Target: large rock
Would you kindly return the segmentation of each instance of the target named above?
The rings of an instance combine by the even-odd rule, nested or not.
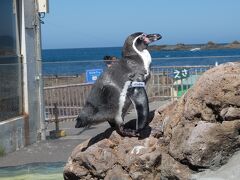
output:
[[[64,169],[64,178],[67,179],[127,179],[190,179],[198,173],[207,169],[215,169],[220,167],[227,162],[232,155],[240,149],[240,63],[228,63],[211,69],[202,75],[195,85],[179,100],[166,105],[155,111],[155,115],[152,121],[142,134],[142,138],[137,138],[121,137],[114,131],[110,129],[76,147],[69,158],[69,160]]]

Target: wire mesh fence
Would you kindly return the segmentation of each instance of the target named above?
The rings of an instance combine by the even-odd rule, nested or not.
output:
[[[1,61],[0,66],[0,122],[5,120],[11,118],[21,115],[22,111],[22,97],[23,99],[22,92],[22,84],[21,75],[22,77],[21,68],[21,64],[17,63],[10,63],[12,64],[3,63],[4,61],[0,58]],[[11,56],[10,60],[14,59]],[[6,57],[4,60],[7,59]]]

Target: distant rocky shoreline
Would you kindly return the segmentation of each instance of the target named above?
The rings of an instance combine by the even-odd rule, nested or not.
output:
[[[181,43],[174,45],[157,45],[149,46],[149,50],[152,51],[163,51],[182,50],[191,50],[193,51],[198,50],[215,49],[240,49],[240,41],[234,41],[231,43],[218,44],[211,41],[207,42],[209,43],[203,44],[185,44]]]

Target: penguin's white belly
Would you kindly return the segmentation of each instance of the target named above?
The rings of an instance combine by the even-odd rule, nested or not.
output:
[[[124,106],[127,94],[128,89],[129,85],[130,87],[131,81],[126,81],[122,90],[119,97],[118,105],[118,109],[115,119],[117,124],[119,124],[119,125],[123,123],[122,114],[122,110]]]

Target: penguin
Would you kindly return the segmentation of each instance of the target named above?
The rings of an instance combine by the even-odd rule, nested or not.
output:
[[[123,136],[128,136],[130,137],[139,136],[140,131],[147,125],[149,114],[149,107],[147,94],[145,88],[146,83],[150,77],[150,72],[151,56],[147,48],[149,44],[162,38],[160,34],[147,34],[140,32],[130,34],[126,39],[122,49],[122,58],[117,61],[110,67],[104,71],[93,85],[93,86],[80,113],[76,119],[76,123],[75,128],[85,127],[93,124],[97,124],[105,121],[109,122],[110,126],[114,127],[119,134]],[[137,113],[136,129],[124,128],[124,118],[131,103],[132,103]]]

